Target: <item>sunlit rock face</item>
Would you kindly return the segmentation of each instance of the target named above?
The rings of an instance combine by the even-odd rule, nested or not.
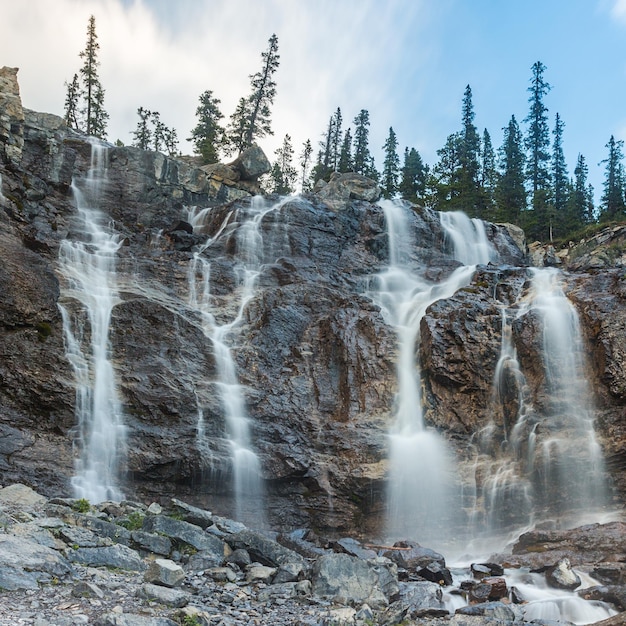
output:
[[[232,514],[232,442],[229,438],[214,342],[205,327],[238,321],[225,336],[243,393],[252,449],[261,463],[267,521],[274,526],[310,526],[335,532],[382,533],[386,511],[389,442],[397,385],[398,338],[371,295],[373,278],[389,264],[387,225],[372,182],[338,178],[319,195],[264,199],[267,209],[252,231],[247,227],[260,211],[253,194],[258,168],[244,175],[237,167],[203,169],[193,163],[134,148],[109,146],[106,184],[101,191],[99,210],[109,217],[121,243],[116,255],[118,301],[113,308],[108,342],[126,429],[120,472],[124,496],[150,499],[185,494],[219,513]],[[1,134],[1,159],[0,239],[3,258],[0,270],[0,466],[2,482],[24,481],[49,494],[67,493],[76,460],[75,380],[67,355],[58,299],[68,289],[59,271],[59,242],[79,238],[71,181],[88,175],[91,145],[56,117],[26,111],[20,124],[24,144]],[[486,225],[487,236],[498,253],[498,264],[480,265],[467,286],[427,308],[414,352],[420,368],[425,423],[448,441],[459,460],[460,482],[470,484],[477,436],[486,429],[496,433],[480,452],[498,456],[501,442],[511,433],[521,405],[513,370],[506,370],[498,411],[494,411],[494,380],[502,352],[502,306],[512,306],[531,289],[526,258],[505,227]],[[622,269],[588,267],[563,276],[563,289],[578,310],[587,363],[597,437],[605,453],[606,466],[618,494],[626,492],[624,449],[626,311]],[[411,262],[432,283],[447,277],[460,265],[452,259],[436,212],[407,206],[412,241]],[[540,354],[541,326],[533,314],[511,321],[511,333],[526,380],[528,399],[539,414],[548,402],[542,382],[545,376]],[[256,271],[248,296],[242,301],[244,268]],[[194,255],[200,256],[210,268],[202,275]],[[247,257],[252,232],[256,260]]]

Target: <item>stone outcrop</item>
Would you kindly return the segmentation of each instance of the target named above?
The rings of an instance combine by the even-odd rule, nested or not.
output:
[[[252,442],[261,462],[269,520],[278,528],[313,526],[340,534],[355,531],[373,536],[382,532],[388,464],[388,436],[396,390],[397,336],[371,297],[372,280],[388,263],[389,247],[383,210],[375,202],[381,193],[374,182],[354,174],[336,175],[316,193],[283,200],[250,198],[261,172],[268,168],[256,146],[229,165],[206,166],[131,147],[107,146],[107,183],[102,186],[99,209],[109,218],[122,243],[116,257],[120,287],[119,302],[114,306],[109,341],[128,435],[121,474],[125,495],[149,501],[176,495],[226,515],[231,513],[232,466],[212,340],[205,333],[205,318],[191,303],[189,282],[196,254],[210,265],[209,285],[212,314],[221,325],[234,320],[239,310],[242,241],[260,205],[266,208],[254,237],[262,240],[255,290],[229,339],[250,420]],[[74,373],[66,356],[60,302],[65,285],[57,264],[60,242],[81,237],[71,184],[84,179],[90,166],[92,146],[87,138],[66,128],[59,117],[22,110],[13,71],[6,71],[0,110],[0,176],[0,243],[3,253],[0,275],[0,465],[3,482],[23,481],[49,495],[66,494],[75,466],[76,427]],[[475,434],[491,427],[497,434],[486,453],[497,456],[511,430],[520,399],[513,384],[504,392],[503,410],[493,417],[493,381],[502,343],[501,307],[514,304],[528,292],[527,257],[522,235],[509,225],[489,225],[486,234],[499,252],[500,265],[480,266],[468,286],[430,306],[422,322],[417,356],[423,376],[423,399],[427,425],[442,432],[468,468],[474,462]],[[578,257],[562,260],[564,288],[580,315],[596,404],[596,426],[618,502],[626,490],[624,407],[626,403],[626,306],[619,247],[624,233],[617,227],[598,239],[607,252],[594,254],[591,239]],[[449,253],[438,215],[427,209],[406,206],[412,239],[411,258],[430,282],[445,278],[458,266]],[[527,392],[538,412],[547,406],[538,348],[540,327],[529,317],[517,320],[511,332],[527,373]],[[151,537],[136,535],[164,556],[169,546]],[[188,521],[203,532],[202,519],[187,511]],[[199,414],[203,420],[204,447],[199,443]],[[199,212],[192,207],[211,209],[191,226]]]

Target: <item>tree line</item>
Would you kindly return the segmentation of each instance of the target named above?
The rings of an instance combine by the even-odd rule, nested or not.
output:
[[[272,168],[264,184],[266,191],[281,194],[310,191],[321,180],[328,181],[334,172],[355,172],[378,181],[385,198],[400,198],[441,211],[462,210],[472,217],[498,222],[509,222],[521,226],[530,238],[545,241],[566,238],[592,223],[623,220],[626,212],[626,185],[623,162],[623,143],[611,136],[606,146],[609,155],[600,163],[606,168],[600,204],[594,207],[594,190],[588,182],[588,165],[584,156],[579,153],[572,176],[568,171],[563,149],[565,123],[557,112],[551,129],[545,99],[551,88],[544,76],[547,67],[538,61],[532,65],[528,99],[529,109],[522,130],[514,114],[502,132],[502,143],[496,151],[487,128],[480,134],[474,122],[475,116],[470,85],[466,86],[461,105],[460,128],[448,136],[443,147],[437,151],[438,161],[429,167],[415,148],[405,147],[401,160],[397,135],[391,126],[384,144],[382,169],[378,171],[369,146],[369,110],[361,109],[345,129],[342,111],[339,107],[332,113],[318,143],[316,155],[310,138],[304,142],[297,156],[289,133],[275,152]],[[274,76],[279,67],[278,38],[274,33],[261,57],[261,69],[250,77],[250,94],[240,99],[227,124],[223,124],[219,100],[210,89],[201,93],[196,113],[197,123],[188,139],[205,164],[218,162],[220,157],[238,154],[261,138],[272,134],[271,111],[277,88]],[[66,86],[65,119],[68,125],[92,135],[105,138],[108,116],[104,108],[104,92],[98,76],[97,40],[95,18],[91,16],[88,23],[86,48],[79,54],[83,65]],[[139,107],[137,128],[132,132],[134,145],[144,149],[163,150],[172,155],[178,154],[177,132],[162,123],[158,112]]]

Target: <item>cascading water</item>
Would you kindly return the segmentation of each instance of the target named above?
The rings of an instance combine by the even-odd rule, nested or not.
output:
[[[530,289],[509,309],[503,307],[501,353],[494,376],[494,412],[503,426],[499,436],[493,423],[476,442],[475,475],[481,476],[474,509],[489,541],[500,534],[503,543],[539,521],[550,520],[560,525],[570,525],[592,519],[606,506],[607,498],[602,454],[594,432],[589,390],[584,373],[584,358],[577,312],[562,291],[559,271],[553,268],[531,269]],[[513,327],[517,324],[536,324],[541,332],[541,342],[538,347],[543,366],[543,380],[535,405],[529,396],[529,385],[518,360],[513,338]]]
[[[469,218],[465,213],[458,211],[440,212],[440,222],[447,238],[452,244],[454,259],[465,265],[487,264],[494,259],[495,252],[488,239],[485,230],[484,222],[477,218]]]
[[[211,263],[204,255],[205,251],[220,238],[230,221],[232,213],[228,214],[217,232],[195,253],[190,265],[188,274],[189,306],[199,312],[203,323],[203,332],[213,342],[218,378],[217,384],[226,422],[226,433],[231,449],[234,500],[237,519],[250,519],[243,508],[255,513],[256,523],[263,522],[263,489],[260,460],[253,449],[250,430],[250,423],[245,404],[244,390],[238,381],[235,363],[229,344],[233,332],[242,320],[246,305],[253,298],[257,279],[266,255],[264,240],[260,228],[262,220],[269,212],[279,210],[287,199],[272,204],[256,196],[244,217],[242,211],[232,219],[245,219],[238,229],[236,235],[237,313],[230,321],[219,324],[216,320],[216,309],[212,301],[210,283]],[[198,430],[198,445],[201,450],[209,445],[204,438],[204,416],[199,406]],[[208,211],[203,210],[189,216],[190,223],[196,228],[201,226]],[[270,256],[275,254],[275,250],[267,250]]]
[[[459,499],[455,483],[455,461],[444,440],[437,432],[426,427],[423,416],[419,366],[415,359],[416,344],[419,340],[420,322],[429,306],[438,300],[451,297],[458,289],[469,284],[475,271],[475,265],[465,265],[455,270],[448,278],[435,285],[423,279],[421,270],[410,262],[410,226],[406,214],[407,208],[400,202],[382,201],[381,205],[384,211],[388,230],[390,263],[387,269],[376,277],[370,296],[379,304],[386,319],[396,330],[399,353],[396,366],[398,386],[394,410],[395,418],[389,437],[390,453],[387,534],[390,538],[409,537],[424,541],[435,547],[457,526],[460,516]],[[480,228],[468,220],[471,229],[461,235],[463,241],[469,243],[461,254],[455,247],[455,257],[462,262],[471,260],[470,250],[480,251],[475,262],[483,262],[485,257],[480,241]],[[444,213],[441,218],[455,234],[464,226],[456,214],[450,219]]]
[[[65,240],[61,243],[59,255],[59,268],[63,278],[60,307],[62,315],[67,355],[76,376],[76,406],[78,457],[72,482],[75,496],[94,502],[123,499],[118,486],[120,458],[124,445],[125,433],[113,366],[110,359],[109,328],[113,308],[119,301],[116,275],[115,260],[120,241],[107,223],[107,219],[97,208],[101,187],[106,183],[107,147],[94,141],[92,145],[91,164],[87,177],[73,182],[72,189],[81,223],[78,227],[82,240]]]

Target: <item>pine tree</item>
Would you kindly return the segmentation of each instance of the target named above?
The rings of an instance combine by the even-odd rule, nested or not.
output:
[[[559,236],[564,235],[566,218],[565,213],[568,195],[568,176],[563,149],[563,135],[564,123],[557,112],[555,122],[555,127],[553,131],[553,145],[551,166],[552,182],[552,201],[549,212],[550,228],[550,239],[552,242],[553,232],[554,228]]]
[[[214,97],[212,90],[207,90],[199,96],[200,103],[196,110],[196,115],[198,122],[192,131],[191,136],[188,140],[193,142],[196,153],[202,156],[203,163],[208,164],[213,163],[217,163],[219,159],[219,151],[225,140],[224,136],[225,132],[219,121],[223,116],[219,108],[220,100]]]
[[[295,184],[297,177],[297,172],[292,164],[293,156],[293,149],[290,136],[286,133],[282,145],[274,152],[277,158],[270,173],[270,177],[272,180],[272,192],[282,195],[293,193]]]
[[[392,127],[390,127],[388,137],[383,147],[384,153],[384,158],[382,176],[382,192],[384,197],[389,199],[395,196],[398,191],[398,182],[400,167],[400,160],[397,151],[398,144],[396,135]]]
[[[332,131],[332,135],[330,143],[330,160],[329,164],[333,171],[337,171],[339,167],[340,154],[341,150],[342,132],[342,118],[341,109],[338,107],[333,117]]]
[[[526,226],[531,236],[546,240],[549,235],[548,203],[550,199],[549,142],[549,131],[547,114],[548,110],[544,103],[544,96],[552,89],[542,76],[546,68],[541,62],[535,62],[532,67],[531,86],[527,89],[531,94],[529,98],[530,110],[525,122],[529,124],[525,144],[529,154],[527,162],[527,179],[529,183],[531,194],[531,203],[533,214],[526,216]]]
[[[353,161],[351,152],[352,140],[352,136],[349,128],[345,131],[340,154],[338,166],[338,172],[345,173],[353,171]]]
[[[327,129],[323,136],[322,141],[319,142],[319,148],[316,165],[313,169],[313,181],[314,183],[321,179],[328,181],[333,170],[332,161],[333,142],[335,134],[335,126],[336,122],[334,114],[329,119]]]
[[[624,187],[623,148],[624,142],[620,140],[617,142],[612,134],[606,146],[609,150],[609,157],[600,163],[606,163],[604,188],[602,196],[600,200],[600,221],[611,221],[624,219],[625,206]]]
[[[303,149],[300,155],[300,160],[299,162],[301,170],[301,192],[304,193],[310,190],[311,187],[310,182],[310,170],[313,150],[310,139],[308,139],[303,145]]]
[[[78,74],[74,74],[71,83],[64,83],[67,88],[64,110],[65,111],[64,120],[69,127],[77,130],[80,128],[79,121],[79,108],[80,86]]]
[[[481,151],[479,185],[481,192],[480,204],[481,204],[480,214],[484,219],[493,220],[496,212],[495,203],[495,191],[498,179],[497,172],[495,155],[490,135],[486,128],[484,130]]]
[[[455,194],[457,207],[465,211],[470,215],[482,217],[480,213],[480,188],[479,184],[480,166],[480,138],[474,122],[475,114],[473,108],[471,86],[467,85],[464,94],[462,106],[462,128],[459,145],[459,162],[460,170],[458,174],[458,193]]]
[[[151,122],[152,112],[139,106],[137,113],[140,119],[139,119],[136,130],[133,133],[133,141],[132,145],[147,151],[150,147],[152,139],[152,131],[149,126],[150,120]]]
[[[97,54],[99,47],[95,26],[95,18],[92,14],[89,19],[87,34],[87,43],[85,49],[78,54],[83,60],[83,65],[79,72],[81,76],[83,85],[82,94],[84,105],[85,133],[102,138],[106,138],[106,128],[109,115],[104,109],[104,91],[99,80],[97,69],[99,65]]]
[[[247,148],[258,138],[274,134],[271,128],[270,107],[273,103],[276,92],[276,84],[273,77],[279,65],[278,44],[278,37],[274,33],[268,41],[269,45],[267,51],[262,53],[262,67],[261,71],[251,76],[252,93],[249,99],[249,116],[247,120],[244,137],[244,144]]]
[[[436,151],[440,159],[435,165],[428,179],[428,187],[429,205],[436,210],[453,210],[460,209],[459,202],[459,178],[461,167],[460,155],[463,138],[460,132],[449,135],[443,148]]]
[[[410,202],[417,203],[423,203],[425,198],[428,168],[424,163],[418,151],[414,148],[409,149],[407,146],[404,152],[404,159],[399,186],[399,191],[402,197]]]
[[[514,115],[510,119],[508,126],[504,128],[504,136],[503,143],[499,151],[499,175],[495,190],[496,208],[495,220],[502,222],[508,222],[520,225],[522,214],[526,210],[525,168],[525,160],[522,142],[522,135]]]
[[[372,168],[372,158],[369,151],[369,112],[363,108],[354,119],[355,130],[353,142],[354,146],[353,159],[353,167],[355,172],[361,174],[366,175]]]
[[[234,112],[231,116],[227,130],[226,141],[226,149],[229,154],[236,153],[240,154],[246,147],[246,132],[250,110],[250,103],[248,99],[241,97]]]
[[[593,188],[587,183],[588,169],[584,156],[579,153],[574,171],[574,180],[570,182],[568,187],[569,191],[565,210],[564,233],[568,235],[574,232],[582,227],[595,221],[593,198]]]

